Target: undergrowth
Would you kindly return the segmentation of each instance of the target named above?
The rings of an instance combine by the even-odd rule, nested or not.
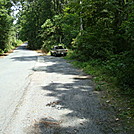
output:
[[[113,57],[112,61],[113,60],[112,62],[108,61],[102,62],[99,60],[90,59],[90,60],[85,62],[77,60],[77,57],[74,57],[73,53],[71,51],[66,58],[66,59],[71,61],[72,64],[76,67],[83,70],[84,72],[93,76],[93,80],[96,86],[95,90],[100,91],[102,94],[102,99],[103,103],[109,107],[113,108],[117,115],[117,120],[119,120],[122,124],[123,127],[128,134],[132,134],[133,132],[132,133],[134,126],[134,111],[133,113],[134,100],[133,95],[134,97],[134,92],[132,88],[130,89],[125,88],[125,86],[119,85],[118,84],[118,77],[120,76],[116,76],[114,73],[115,71],[119,71],[121,65],[123,64],[120,64],[119,68],[116,68],[112,70],[112,66],[114,66],[115,62],[117,62]],[[127,74],[129,75],[133,75],[134,74]],[[126,79],[127,81],[127,78],[123,78]],[[110,64],[107,63],[110,62]],[[129,73],[129,71],[127,72]]]
[[[0,49],[0,54],[1,56],[4,55],[4,54],[9,52],[22,44],[22,41],[20,40],[14,40],[16,41],[12,42],[12,45],[11,45],[4,49],[5,50]]]

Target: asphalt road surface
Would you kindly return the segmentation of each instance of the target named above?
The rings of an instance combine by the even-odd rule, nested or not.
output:
[[[116,134],[127,134],[123,131],[120,131],[115,129],[119,122],[116,122],[116,118],[113,113],[106,109],[101,105],[100,97],[100,93],[94,90],[92,81],[90,76],[75,68],[67,61],[60,57],[44,56],[40,56],[35,52],[25,49],[24,45],[20,47],[7,57],[0,59],[0,98],[0,123],[1,134]]]
[[[3,132],[6,128],[8,124],[12,119],[17,110],[17,108],[21,102],[21,97],[22,99],[26,89],[26,86],[27,88],[29,81],[30,83],[28,76],[33,72],[32,69],[34,67],[37,57],[38,54],[36,52],[28,50],[25,48],[26,44],[23,44],[23,45],[17,48],[14,52],[9,55],[5,57],[0,58],[0,133],[4,133]]]

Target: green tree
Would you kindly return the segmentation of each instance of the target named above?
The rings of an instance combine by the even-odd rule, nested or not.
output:
[[[133,82],[128,81],[133,78],[133,75],[130,75],[125,80],[124,75],[128,74],[123,71],[129,70],[132,74],[133,70],[132,58],[134,47],[133,41],[134,37],[134,31],[133,27],[134,23],[134,2],[131,0],[84,0],[27,0],[27,2],[23,2],[23,10],[20,14],[20,17],[18,22],[20,25],[20,37],[24,40],[29,40],[29,47],[33,49],[42,48],[47,50],[48,52],[52,45],[56,45],[62,43],[68,48],[73,49],[75,58],[82,61],[88,61],[91,59],[102,61],[99,63],[104,63],[108,71],[117,78],[120,84],[122,79],[127,87],[133,87],[129,84]],[[112,61],[112,66],[109,61]],[[124,69],[119,69],[122,67]],[[116,68],[118,70],[115,72]]]
[[[4,51],[2,52],[9,50],[12,45],[12,33],[13,27],[12,29],[13,25],[13,17],[11,17],[11,8],[12,4],[11,4],[10,0],[4,1],[6,0],[0,0],[0,51]]]
[[[55,14],[60,14],[62,11],[63,5],[61,4],[64,4],[64,0],[61,1],[57,0],[40,0],[34,1],[34,0],[32,1],[28,1],[25,7],[25,10],[23,10],[20,17],[18,22],[20,23],[22,27],[20,32],[20,36],[23,40],[24,39],[28,40],[29,44],[29,47],[33,49],[41,48],[41,47],[43,43],[42,38],[40,38],[41,27],[43,24],[47,19],[51,19]]]

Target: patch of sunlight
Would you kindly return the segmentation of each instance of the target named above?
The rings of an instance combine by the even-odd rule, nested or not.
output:
[[[82,125],[80,124],[84,124],[90,121],[84,118],[82,119],[75,116],[76,117],[70,116],[70,117],[64,117],[64,120],[66,118],[66,120],[62,123],[62,127],[70,127],[68,126],[74,127],[78,127]]]
[[[86,92],[90,91],[86,89],[81,89],[81,91]]]

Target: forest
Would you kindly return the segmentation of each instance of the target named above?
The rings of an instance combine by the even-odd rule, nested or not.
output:
[[[8,51],[11,47],[16,46],[18,40],[28,41],[28,48],[34,50],[41,49],[45,52],[49,52],[50,49],[55,45],[62,45],[70,50],[67,58],[75,60],[75,64],[81,68],[86,72],[95,76],[99,75],[99,79],[104,82],[100,84],[102,85],[106,82],[109,84],[113,83],[119,88],[119,92],[125,96],[131,97],[131,101],[133,102],[132,98],[134,94],[134,32],[134,0],[0,0],[0,53]],[[15,5],[20,8],[19,12],[15,18],[11,15],[13,11],[11,7]],[[17,17],[17,22],[15,25],[13,22]],[[132,117],[133,113],[130,112]]]
[[[134,58],[134,4],[133,0],[93,0],[11,0],[0,0],[0,52],[5,52],[12,47],[16,45],[16,37],[24,41],[28,41],[29,47],[31,49],[42,49],[47,52],[50,50],[53,45],[61,44],[70,49],[70,53],[71,57],[83,62],[94,61],[93,65],[94,64],[100,64],[105,67],[105,72],[117,78],[116,80],[118,84],[122,87],[122,90],[128,90],[134,88],[133,78],[134,80],[134,64],[133,66]],[[22,7],[17,16],[18,20],[16,25],[12,23],[14,19],[11,13],[13,12],[11,8],[14,5]]]
[[[10,0],[0,0],[0,54],[1,56],[4,52],[5,53],[14,48],[21,42],[20,40],[16,38],[16,32],[17,34],[16,27],[13,23],[14,19],[15,19],[12,14],[13,12],[12,8],[11,8],[13,5]]]

